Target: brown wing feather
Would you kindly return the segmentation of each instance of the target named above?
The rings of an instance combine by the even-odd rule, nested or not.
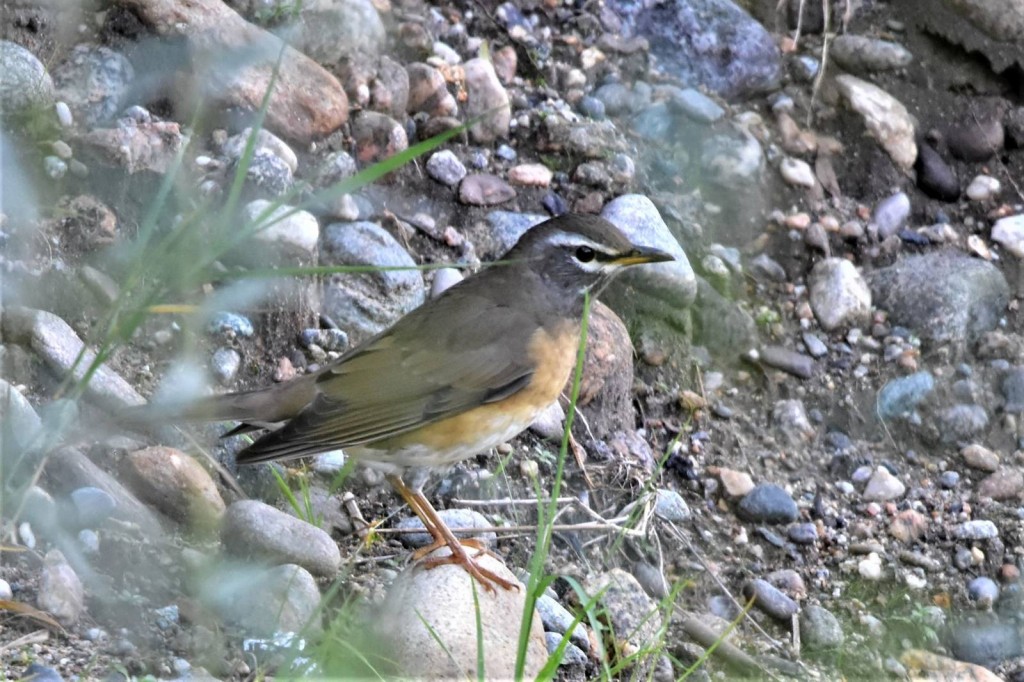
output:
[[[240,463],[298,457],[334,449],[374,443],[513,394],[528,384],[533,369],[527,348],[538,324],[531,314],[509,309],[487,298],[453,290],[452,295],[436,300],[427,312],[414,311],[384,334],[353,351],[317,378],[317,397],[301,412],[278,431],[267,434],[238,456]],[[490,321],[486,326],[479,323],[481,316]],[[439,329],[438,319],[446,320]]]

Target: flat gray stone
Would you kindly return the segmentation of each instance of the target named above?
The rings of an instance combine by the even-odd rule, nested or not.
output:
[[[294,563],[317,575],[332,578],[338,574],[341,561],[340,551],[330,535],[315,526],[264,503],[254,500],[243,500],[231,504],[225,512],[221,532],[221,538],[227,551],[235,556],[285,564]]]

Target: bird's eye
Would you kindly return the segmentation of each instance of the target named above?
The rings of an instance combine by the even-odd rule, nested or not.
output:
[[[579,246],[575,252],[575,256],[578,261],[582,263],[587,263],[595,259],[596,254],[594,250],[587,246]]]

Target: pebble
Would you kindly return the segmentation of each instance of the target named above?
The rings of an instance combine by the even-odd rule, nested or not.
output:
[[[229,338],[235,337],[250,338],[255,332],[252,322],[248,318],[236,313],[222,311],[214,314],[208,323],[206,329],[207,333],[211,335],[222,336]]]
[[[0,600],[9,600],[13,599],[13,591],[9,583],[5,579],[0,579]]]
[[[508,178],[511,183],[524,186],[541,187],[547,187],[551,184],[553,177],[553,172],[543,164],[537,163],[535,164],[522,164],[509,169],[508,174]]]
[[[811,651],[832,650],[841,648],[845,641],[845,636],[840,622],[832,612],[819,605],[810,604],[803,608],[800,614],[800,630],[802,643]]]
[[[68,56],[54,71],[53,75],[59,97],[70,106],[76,119],[88,126],[94,126],[113,120],[122,109],[135,77],[134,70],[128,58],[121,53],[101,45],[80,44],[75,47]]]
[[[805,161],[787,157],[781,161],[779,169],[784,180],[791,185],[812,188],[818,183],[811,167]]]
[[[989,422],[988,413],[981,405],[971,404],[958,404],[941,411],[938,417],[938,422],[941,426],[940,439],[946,443],[955,443],[969,441],[980,435],[987,427]]]
[[[590,648],[590,643],[586,628],[581,622],[573,626],[574,617],[563,605],[547,594],[541,594],[536,603],[536,608],[541,618],[545,630],[560,635],[569,633],[570,641],[578,647],[587,652]]]
[[[156,446],[130,452],[124,461],[124,473],[126,481],[141,499],[147,502],[169,517],[199,532],[212,532],[220,522],[225,512],[225,504],[211,476],[201,464],[184,452],[169,447]]]
[[[253,152],[263,152],[276,157],[283,162],[291,173],[295,173],[298,169],[298,159],[293,149],[285,142],[265,128],[260,128],[253,143]],[[219,151],[233,164],[237,164],[242,158],[254,132],[250,126],[240,132],[228,138]],[[331,157],[327,157],[329,163]]]
[[[872,214],[872,223],[876,228],[880,238],[884,239],[895,234],[904,226],[910,215],[911,205],[909,197],[903,192],[899,192],[884,199],[878,203]]]
[[[3,115],[31,115],[33,111],[54,106],[54,85],[50,75],[42,63],[28,50],[16,43],[0,39],[0,62],[4,67],[4,77],[0,82],[0,101],[4,102]]]
[[[809,443],[815,436],[816,432],[809,419],[803,402],[795,399],[777,401],[772,411],[772,426],[774,431],[780,435],[782,441],[794,447],[798,447]]]
[[[430,298],[435,298],[445,291],[464,279],[462,274],[457,268],[446,268],[435,269],[432,281],[431,280]]]
[[[858,574],[866,580],[877,581],[882,578],[882,564],[881,559],[877,553],[872,552],[866,557],[858,562]]]
[[[46,156],[43,160],[44,170],[49,178],[54,180],[58,180],[64,177],[68,170],[68,164],[57,156]]]
[[[319,576],[333,578],[339,571],[341,560],[340,552],[330,535],[319,528],[256,500],[243,500],[231,504],[225,512],[221,532],[221,538],[226,550],[231,554],[244,558],[252,558],[287,564],[296,564]]]
[[[700,156],[700,164],[710,180],[724,188],[737,190],[758,183],[764,167],[765,156],[760,143],[754,136],[744,131],[738,131],[732,134],[718,134],[707,137],[701,145]]]
[[[836,36],[830,47],[830,55],[835,58],[836,62],[846,70],[855,72],[868,71],[874,72],[892,70],[908,66],[913,59],[912,54],[903,46],[898,43],[847,33]]]
[[[499,588],[493,592],[472,589],[470,577],[462,567],[448,564],[424,571],[419,564],[411,564],[393,581],[376,622],[374,640],[403,673],[424,679],[452,679],[464,677],[467,668],[476,671],[479,651],[486,651],[478,673],[482,679],[513,679],[525,601],[525,588],[507,590]],[[524,677],[536,678],[547,660],[548,650],[540,615],[534,611],[526,644]],[[485,554],[476,559],[485,568],[515,583],[515,575],[495,557]],[[427,558],[447,554],[445,547]]]
[[[998,600],[1000,591],[996,582],[987,576],[978,576],[969,581],[967,588],[968,598],[975,603],[975,606],[980,609],[991,609],[995,602]]]
[[[828,347],[818,336],[810,332],[804,332],[801,337],[805,347],[810,355],[817,359],[825,356],[828,352]]]
[[[669,588],[664,575],[660,569],[647,561],[640,560],[633,563],[631,569],[633,575],[644,590],[651,598],[659,601],[666,598],[669,594]]]
[[[99,527],[113,514],[117,507],[117,502],[111,495],[104,490],[90,485],[74,489],[69,496],[74,509],[76,523],[78,528],[95,528]]]
[[[210,359],[210,366],[211,372],[217,382],[224,386],[228,386],[233,383],[241,366],[242,359],[241,355],[236,349],[222,347],[215,350]]]
[[[1019,657],[1024,651],[1024,646],[1014,623],[988,622],[974,622],[965,621],[949,629],[949,648],[954,658],[992,668],[999,666],[1002,662]],[[977,674],[963,676],[969,679],[990,679]]]
[[[453,152],[449,150],[441,150],[431,155],[426,164],[427,173],[433,179],[449,187],[455,187],[467,174],[467,169]]]
[[[962,540],[983,540],[997,538],[999,534],[997,527],[992,521],[986,520],[972,520],[955,526],[953,530],[955,537]]]
[[[56,669],[35,662],[31,664],[24,670],[24,674],[20,679],[35,682],[64,682],[64,679]]]
[[[74,123],[74,117],[69,105],[64,101],[62,100],[55,103],[55,111],[59,124],[66,129],[71,127]]]
[[[755,486],[753,490],[740,500],[736,509],[737,516],[742,520],[747,522],[777,524],[790,523],[796,520],[798,516],[797,506],[793,499],[784,489],[777,485],[768,483],[762,483]]]
[[[766,366],[781,370],[796,377],[803,379],[809,379],[814,375],[815,363],[811,357],[780,346],[765,346],[758,351],[757,359]]]
[[[440,510],[438,514],[448,527],[456,531],[464,528],[490,528],[494,525],[480,512],[469,509],[454,508],[450,509]],[[433,542],[432,536],[426,532],[423,522],[416,515],[400,519],[396,527],[401,530],[410,531],[415,530],[420,531],[415,533],[408,532],[400,535],[400,539],[404,546],[414,549],[427,546]],[[492,531],[481,531],[471,535],[459,534],[457,537],[474,539],[489,547],[493,547],[497,541],[497,535]]]
[[[713,100],[694,88],[684,88],[682,89],[673,89],[671,93],[670,104],[677,110],[695,121],[703,123],[713,123],[722,119],[725,115],[726,111]]]
[[[45,554],[38,590],[37,603],[40,609],[50,614],[66,626],[74,625],[85,612],[85,593],[83,585],[76,573],[59,550],[53,549]]]
[[[909,544],[923,538],[928,528],[929,521],[927,517],[914,509],[906,509],[898,513],[893,519],[889,529],[890,535],[904,544]]]
[[[409,142],[405,127],[393,118],[380,112],[363,110],[353,117],[351,125],[352,136],[355,146],[355,156],[361,163],[372,164],[400,154],[408,148]]]
[[[324,329],[312,328],[304,329],[300,336],[300,342],[304,347],[308,348],[314,344],[325,350],[331,352],[341,352],[348,348],[349,344],[349,339],[347,334],[343,330],[332,328]]]
[[[744,598],[748,600],[752,599],[754,606],[771,617],[787,624],[795,614],[800,610],[797,602],[763,579],[755,579],[745,583],[742,590]]]
[[[589,660],[587,656],[581,648],[572,642],[568,642],[564,649],[559,664],[561,666],[586,666]],[[555,632],[547,631],[545,635],[548,653],[553,655],[557,650],[563,640],[563,636]]]
[[[978,444],[971,444],[961,449],[960,453],[967,465],[974,469],[987,472],[994,472],[998,468],[1000,461],[999,455],[991,450]]]
[[[1024,259],[1024,215],[1019,214],[1002,218],[996,221],[991,230],[991,239],[999,244],[1018,259]]]
[[[889,501],[901,498],[906,493],[906,486],[895,476],[884,467],[878,467],[869,480],[863,494],[864,500],[875,501]]]
[[[947,470],[940,475],[940,484],[943,488],[951,490],[956,488],[960,481],[960,475],[958,472]]]
[[[901,170],[910,170],[913,166],[918,154],[915,138],[915,124],[906,107],[891,95],[879,87],[848,74],[843,74],[834,78],[840,94],[848,102],[852,109],[863,117],[867,130],[879,143]]]
[[[800,523],[791,525],[787,530],[787,537],[796,544],[803,545],[812,545],[816,543],[819,537],[816,525],[812,523]]]
[[[974,201],[987,201],[994,198],[1001,190],[1001,184],[999,180],[987,175],[977,175],[971,182],[965,191],[968,198]]]
[[[493,206],[501,204],[515,198],[516,192],[510,185],[497,176],[489,174],[475,173],[466,176],[459,185],[459,202],[474,206]]]
[[[466,115],[468,119],[479,119],[471,125],[469,130],[471,139],[478,144],[485,144],[508,137],[511,119],[511,107],[508,93],[502,85],[490,60],[482,58],[475,58],[466,62],[464,66],[466,93]]]
[[[746,472],[725,468],[719,468],[717,472],[718,477],[722,484],[722,488],[727,499],[731,500],[735,500],[745,496],[751,492],[755,487],[753,480],[750,475]]]
[[[612,632],[619,633],[619,646],[629,645],[635,651],[643,649],[659,637],[659,632],[663,624],[661,613],[655,601],[647,595],[637,580],[629,573],[619,568],[614,568],[609,571],[589,578],[584,583],[584,593],[591,597],[599,597],[597,601]],[[635,671],[641,674],[643,666],[639,666]]]
[[[955,171],[938,152],[927,143],[922,143],[919,147],[915,168],[917,173],[916,181],[917,185],[924,193],[933,198],[949,202],[957,200],[960,195],[960,185]]]
[[[236,624],[252,637],[268,637],[281,632],[305,632],[308,626],[313,634],[319,630],[316,617],[322,598],[315,578],[306,569],[294,564],[286,563],[275,567],[225,565],[216,571],[204,573],[198,586],[204,604],[208,605],[227,622]]]
[[[751,275],[759,281],[782,282],[786,281],[787,277],[785,269],[776,261],[766,254],[762,253],[751,260],[749,266]]]
[[[658,489],[655,494],[655,502],[654,511],[655,515],[664,520],[670,522],[683,522],[689,519],[691,515],[691,511],[680,494],[673,490],[665,489]]]
[[[871,292],[867,283],[852,263],[844,258],[827,258],[818,262],[811,271],[808,280],[809,301],[816,318],[824,330],[832,331],[844,326],[862,325],[868,322],[872,305]]]
[[[980,481],[977,486],[977,493],[978,497],[990,498],[998,501],[1013,500],[1018,498],[1024,486],[1024,472],[1017,468],[1004,467],[994,472]]]

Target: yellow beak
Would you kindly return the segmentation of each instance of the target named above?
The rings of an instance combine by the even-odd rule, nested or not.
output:
[[[626,266],[649,263],[673,261],[675,257],[663,251],[649,247],[634,247],[630,252],[626,253],[612,261],[615,265],[622,266]]]

